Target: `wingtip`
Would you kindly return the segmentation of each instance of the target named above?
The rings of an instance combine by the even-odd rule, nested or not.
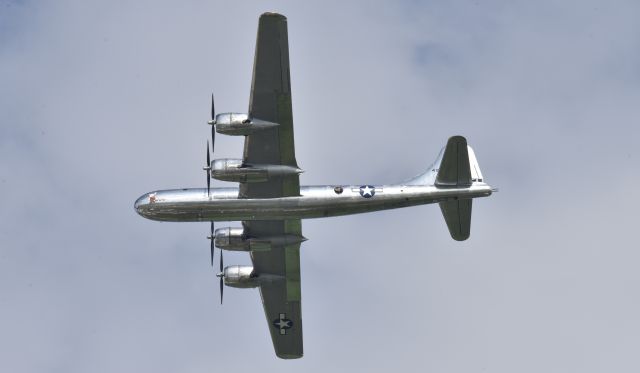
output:
[[[275,12],[266,12],[262,14],[260,18],[266,17],[270,17],[286,19],[286,16],[283,15],[279,13]]]
[[[298,359],[303,357],[303,355],[302,353],[296,354],[290,354],[280,353],[276,353],[276,356],[282,359],[288,359],[286,360],[294,359]]]
[[[471,235],[461,236],[457,236],[451,235],[452,238],[456,241],[461,242],[467,240],[470,236]]]
[[[461,135],[453,135],[455,136],[451,136],[448,141],[451,142],[460,142],[467,143],[467,141],[465,137]]]

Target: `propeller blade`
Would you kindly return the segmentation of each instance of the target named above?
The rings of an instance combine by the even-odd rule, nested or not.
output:
[[[214,96],[212,92],[211,101],[211,118],[212,130],[211,134],[212,144],[212,152],[214,152],[215,146],[215,131],[216,133],[215,126],[215,113],[214,100]]]
[[[220,296],[221,306],[223,303],[223,292],[224,286],[223,281],[224,277],[223,266],[223,258],[222,249],[220,252],[220,271],[222,275],[220,277]]]
[[[223,277],[220,277],[219,283],[220,291],[220,303],[222,306],[223,302],[223,291],[224,287],[223,282]]]
[[[211,257],[211,265],[213,268],[214,252],[214,223],[215,222],[211,221],[211,227],[210,231],[211,231],[210,237],[211,241],[210,245]]]
[[[207,173],[207,195],[210,196],[210,189],[211,175],[210,170],[211,172],[210,166],[211,168],[210,156],[209,147],[209,143],[207,140],[207,165],[205,168],[205,169]]]
[[[210,160],[209,143],[207,139],[207,141],[207,167],[210,167]]]
[[[221,249],[220,252],[220,260],[219,264],[220,262],[219,268],[220,272],[223,272],[223,253]]]
[[[211,101],[211,119],[212,121],[215,120],[215,115],[214,100],[214,96],[212,92]]]

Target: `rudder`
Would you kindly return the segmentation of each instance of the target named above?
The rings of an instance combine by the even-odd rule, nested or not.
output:
[[[466,187],[472,184],[471,172],[467,141],[463,136],[454,136],[448,139],[436,178],[435,183],[436,187]]]

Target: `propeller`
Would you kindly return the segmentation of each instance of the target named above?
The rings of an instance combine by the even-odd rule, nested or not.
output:
[[[210,196],[210,192],[211,174],[211,165],[209,147],[209,143],[207,140],[207,152],[206,159],[207,165],[202,169],[206,171],[207,175],[207,196]]]
[[[211,154],[209,150],[209,142],[207,139],[207,144],[206,165],[203,169],[207,174],[207,196],[211,198]],[[214,150],[215,144],[215,118],[214,97],[212,93],[211,112],[211,119],[208,123],[212,125],[212,137],[211,152],[215,151]],[[214,223],[215,222],[211,221],[210,230],[210,235],[206,238],[210,239],[211,264],[213,267],[214,251],[215,244],[214,229]]]
[[[214,230],[214,223],[212,220],[210,223],[210,235],[206,237],[212,242],[210,242],[211,260],[211,265],[213,268],[214,250],[215,244],[214,239],[215,241]]]
[[[211,112],[211,120],[207,123],[211,124],[212,129],[211,130],[211,152],[213,153],[215,149],[215,114],[214,97],[212,93]],[[203,168],[207,173],[207,195],[210,196],[211,171],[211,164],[209,148],[209,143],[207,140],[207,165]]]
[[[215,118],[215,114],[214,97],[212,92],[211,101],[211,120],[209,121],[209,125],[210,123],[212,127],[211,129],[212,147],[212,151],[214,151],[215,143],[215,127],[216,123]]]
[[[221,305],[223,302],[223,293],[224,285],[223,281],[224,277],[223,264],[223,253],[221,249],[220,254],[220,272],[216,275],[219,279],[220,295]]]

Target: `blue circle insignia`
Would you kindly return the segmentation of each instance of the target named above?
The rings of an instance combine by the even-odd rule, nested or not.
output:
[[[360,187],[360,195],[365,198],[370,198],[374,196],[375,194],[375,188],[374,186],[366,185]]]

